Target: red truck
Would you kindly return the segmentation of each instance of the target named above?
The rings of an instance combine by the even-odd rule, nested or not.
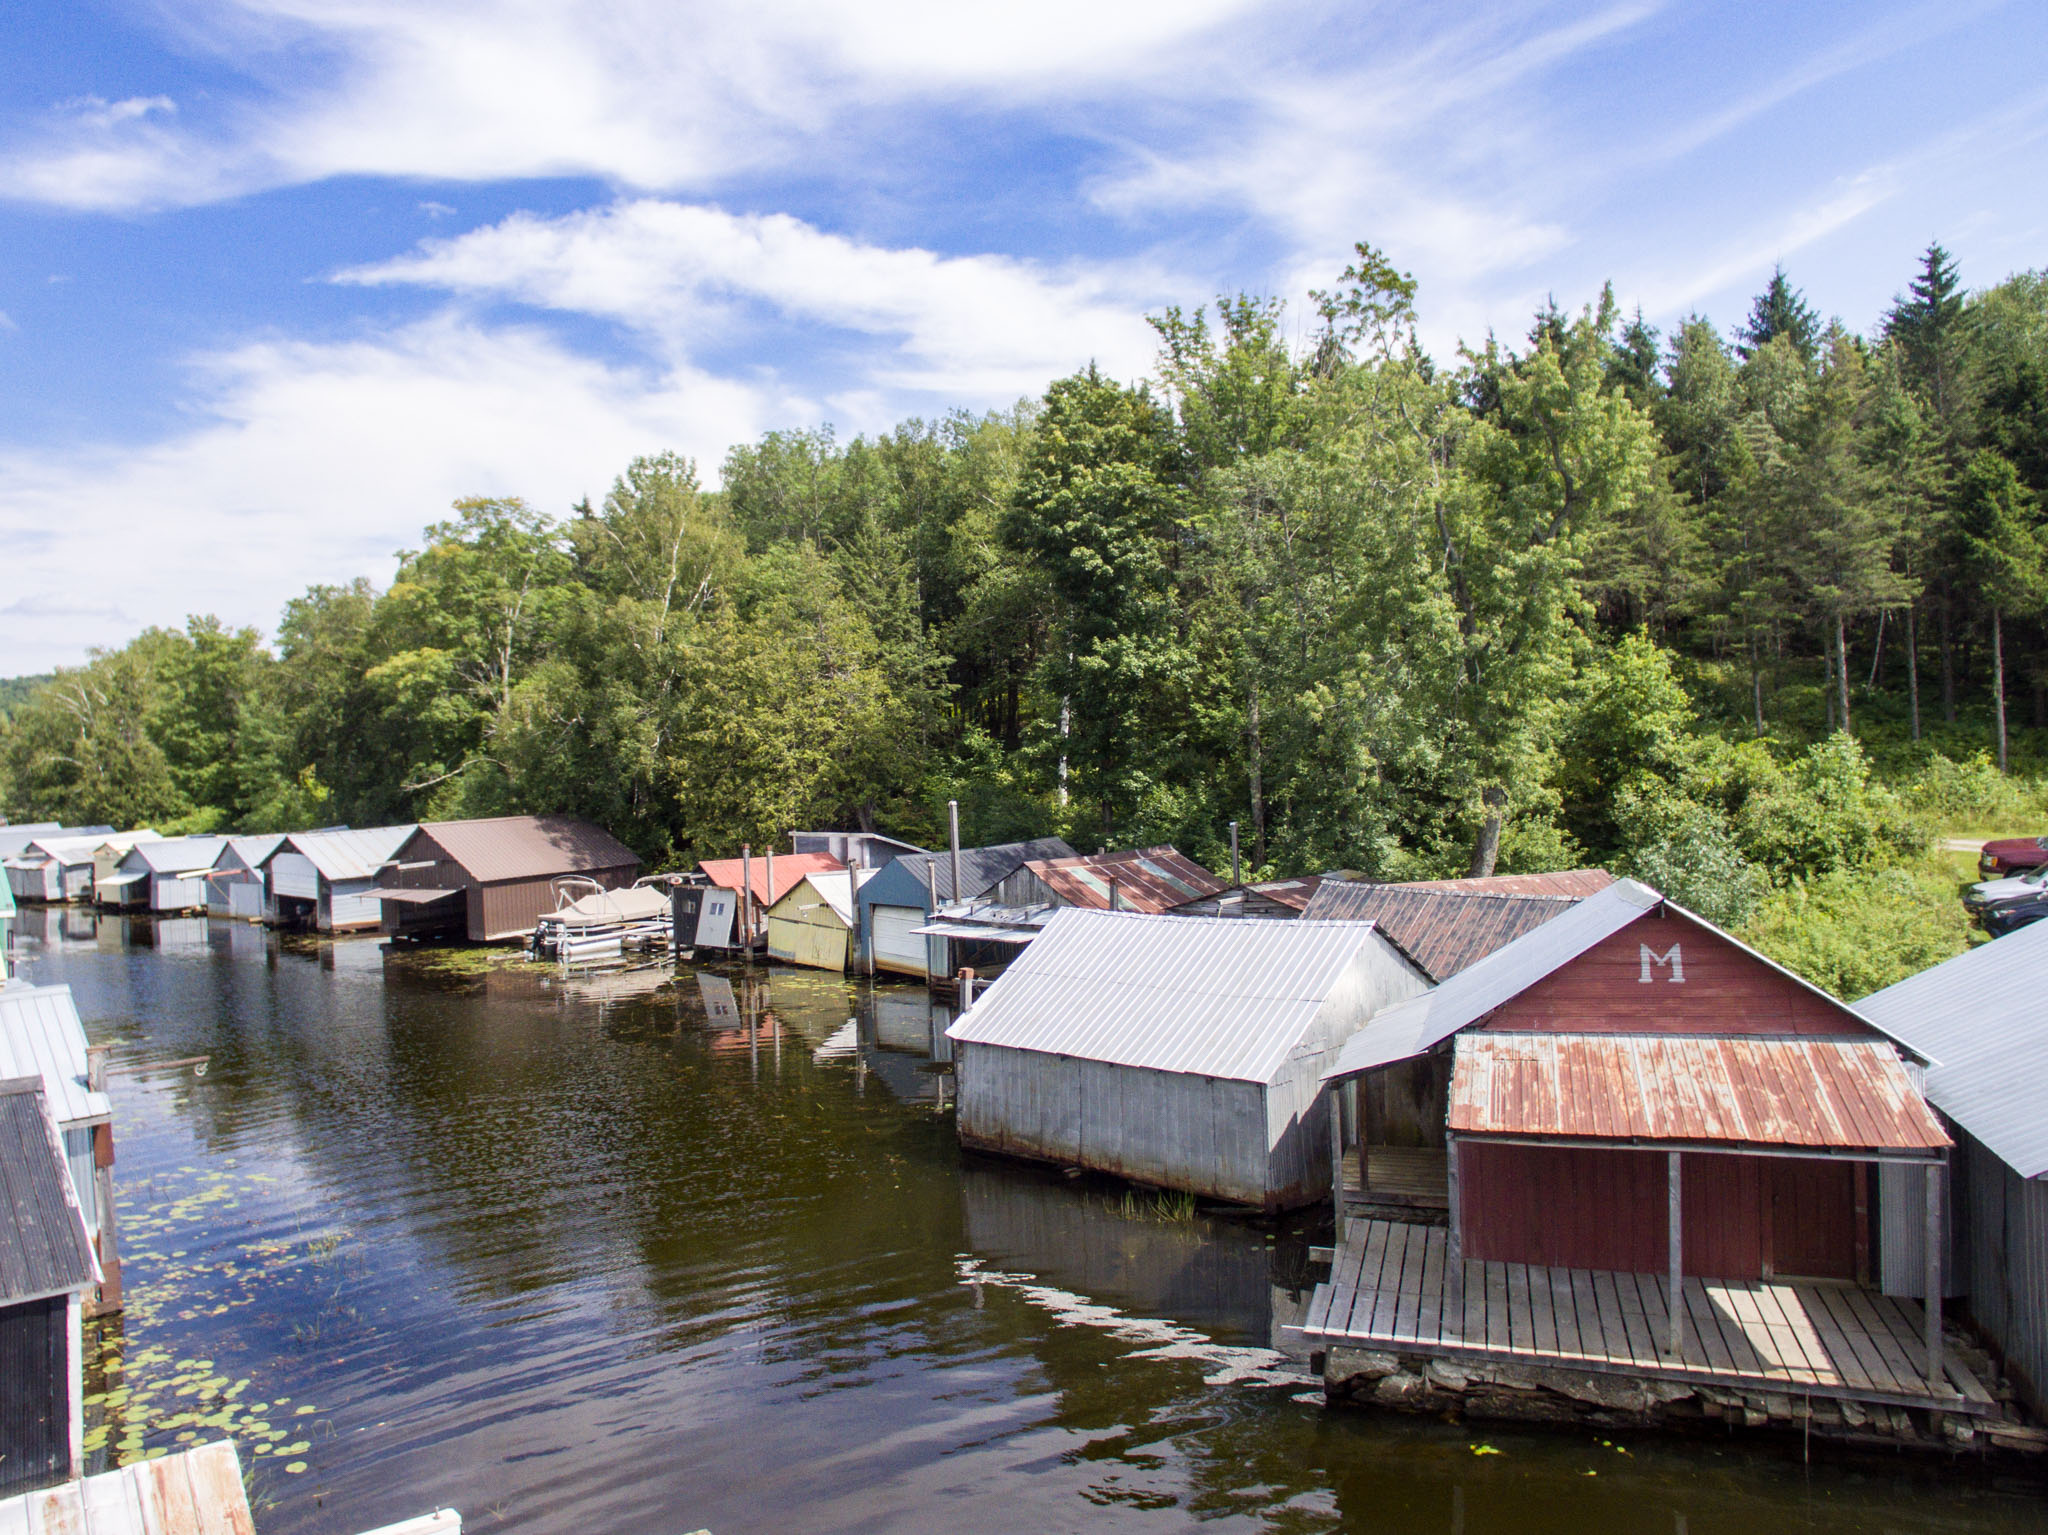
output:
[[[1987,842],[1981,850],[1979,866],[1981,874],[1987,879],[2015,874],[2048,864],[2048,837],[2022,837]]]

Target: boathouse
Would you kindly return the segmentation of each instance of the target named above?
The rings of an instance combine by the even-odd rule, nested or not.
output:
[[[2041,1005],[2048,988],[2048,925],[2034,923],[1860,1000],[1856,1009],[1930,1057],[1925,1091],[1956,1139],[1950,1201],[1957,1239],[1949,1250],[1948,1294],[1963,1297],[1969,1316],[2000,1356],[2006,1372],[2037,1416],[2048,1415],[2048,1018]],[[1886,1171],[1880,1202],[1886,1292],[1918,1298],[1925,1293],[1919,1249],[1918,1188]]]
[[[941,906],[970,900],[1005,905],[1028,903],[1028,892],[1015,887],[1026,862],[1070,859],[1077,855],[1061,838],[1053,837],[949,852],[903,854],[881,869],[856,892],[857,928],[870,972],[918,977],[953,975],[962,964],[988,972],[979,956],[966,952],[954,963],[944,936],[922,932]]]
[[[736,936],[729,942],[731,947],[753,949],[765,938],[765,914],[803,879],[813,873],[842,870],[845,866],[837,856],[828,852],[807,852],[778,855],[771,850],[755,856],[750,850],[737,858],[701,860],[695,876],[698,887],[731,892],[737,907],[734,917]],[[721,901],[703,908],[714,916],[725,908]],[[698,944],[702,947],[728,947],[711,943],[708,933]]]
[[[1427,979],[1369,924],[1178,917],[1069,907],[1054,912],[1037,938],[947,1031],[955,1049],[960,1139],[969,1147],[1112,1173],[1135,1181],[1272,1211],[1325,1198],[1331,1186],[1327,1102],[1319,1078],[1339,1047],[1376,1012],[1424,990]]]
[[[206,905],[206,880],[228,840],[217,835],[136,841],[119,862],[112,878],[95,880],[95,896],[100,904],[163,913],[203,911]]]
[[[266,863],[286,841],[285,833],[229,837],[207,879],[207,909],[209,916],[233,917],[256,921],[275,920],[275,908],[268,890]]]
[[[141,842],[164,840],[159,833],[148,827],[101,838],[93,853],[93,901],[100,906],[118,906],[124,904],[129,886],[115,883],[121,879],[121,866],[130,851]]]
[[[418,828],[411,824],[363,829],[338,828],[288,834],[257,867],[266,874],[271,921],[331,933],[380,928],[383,912],[378,893],[384,870]]]
[[[833,856],[845,867],[873,871],[885,867],[896,858],[926,851],[913,844],[878,833],[857,831],[800,831],[790,833],[793,854],[825,853]]]
[[[18,855],[31,839],[43,835],[68,835],[67,829],[58,821],[19,823],[0,822],[0,861]]]
[[[17,853],[5,860],[6,881],[18,901],[54,904],[92,898],[94,849],[113,830],[110,826],[41,834],[28,840]]]
[[[90,1048],[69,985],[34,986],[17,982],[0,985],[0,1079],[39,1077],[47,1105],[60,1132],[68,1172],[103,1269],[104,1280],[87,1307],[90,1314],[116,1310],[121,1306],[121,1279],[112,1178],[115,1161],[111,1099],[105,1090],[98,1058]]]
[[[639,871],[639,857],[607,832],[587,820],[566,816],[514,816],[477,820],[425,823],[416,828],[387,862],[374,894],[382,904],[383,931],[402,936],[461,936],[474,943],[526,939],[542,916],[556,909],[555,880],[579,874],[608,889],[632,885]]]
[[[1941,1192],[1949,1140],[1911,1077],[1922,1058],[1874,1022],[1642,885],[1621,879],[1463,968],[1435,989],[1383,1011],[1346,1043],[1325,1075],[1360,1155],[1342,1159],[1336,1260],[1303,1328],[1313,1347],[1586,1372],[1980,1413],[1990,1397],[1942,1353],[1939,1301],[1925,1311],[1882,1293],[1874,1169],[1897,1167],[1920,1191],[1929,1252],[1940,1250]],[[1374,1169],[1385,1155],[1399,1174],[1389,1189]]]
[[[766,933],[768,956],[784,963],[844,973],[851,968],[855,950],[855,886],[865,878],[873,878],[872,871],[859,869],[815,870],[798,879],[766,913]]]
[[[0,1493],[14,1493],[67,1481],[83,1469],[83,1385],[82,1302],[97,1277],[87,1230],[67,1173],[56,1125],[51,1118],[39,1075],[0,1080],[0,1361]]]

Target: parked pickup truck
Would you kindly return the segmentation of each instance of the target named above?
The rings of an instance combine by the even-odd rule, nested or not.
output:
[[[1979,872],[1988,880],[2048,865],[2048,837],[2024,837],[1989,841],[1980,851]]]

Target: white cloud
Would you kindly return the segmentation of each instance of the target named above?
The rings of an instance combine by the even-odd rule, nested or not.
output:
[[[179,624],[194,611],[269,630],[286,598],[311,583],[389,577],[393,556],[462,494],[519,495],[556,514],[587,494],[597,499],[633,455],[673,448],[696,456],[713,473],[727,446],[784,419],[810,420],[816,404],[678,368],[651,375],[611,368],[568,353],[549,337],[527,329],[486,330],[444,315],[380,338],[333,344],[267,341],[205,360],[193,428],[156,446],[0,453],[0,527],[34,532],[10,548],[10,587],[44,605],[0,626],[0,676],[76,661],[89,644],[121,644],[144,624]]]
[[[969,100],[982,108],[1172,78],[1183,46],[1249,6],[1251,0],[1132,0],[1110,7],[1084,0],[964,7],[938,0],[896,0],[853,6],[821,0],[679,4],[663,0],[203,0],[184,15],[184,44],[247,71],[247,87],[176,129],[151,119],[172,107],[168,99],[52,111],[39,137],[0,155],[0,194],[76,208],[137,208],[204,202],[257,189],[350,174],[482,180],[583,174],[650,191],[701,188],[830,142],[825,131],[885,102]]]
[[[639,200],[551,219],[522,213],[458,237],[425,241],[413,254],[341,273],[339,281],[361,284],[411,284],[611,319],[656,337],[673,357],[692,356],[707,338],[752,322],[761,308],[800,326],[857,332],[865,339],[860,382],[874,388],[942,395],[957,404],[1003,404],[1093,360],[1120,377],[1147,371],[1156,347],[1143,313],[1166,299],[1185,297],[1185,284],[1139,264],[1047,267],[999,256],[944,257],[925,250],[885,248],[825,232],[786,215],[750,216],[657,200]]]

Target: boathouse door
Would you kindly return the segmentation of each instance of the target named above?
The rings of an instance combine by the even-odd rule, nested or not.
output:
[[[0,1496],[62,1482],[70,1471],[69,1340],[67,1298],[61,1296],[0,1309]]]

